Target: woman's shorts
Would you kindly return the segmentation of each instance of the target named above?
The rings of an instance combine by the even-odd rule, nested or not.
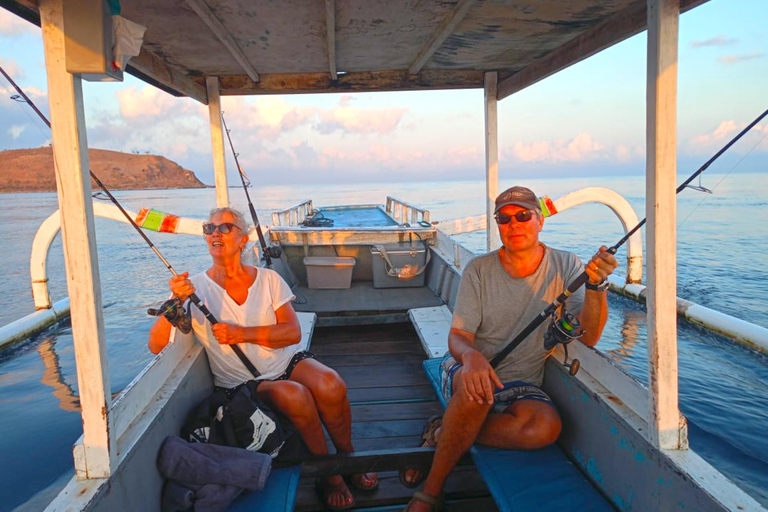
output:
[[[494,399],[493,412],[498,413],[502,412],[513,403],[519,400],[535,400],[547,403],[553,407],[555,407],[549,396],[538,387],[530,383],[523,381],[514,381],[505,383],[503,389],[497,389],[494,393]],[[441,361],[440,379],[441,391],[446,403],[449,402],[452,395],[453,379],[457,370],[463,366],[455,360],[452,356],[448,355]]]

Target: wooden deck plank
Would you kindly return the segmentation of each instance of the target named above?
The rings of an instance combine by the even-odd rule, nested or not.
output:
[[[410,385],[412,386],[394,387],[368,388],[348,388],[347,394],[351,404],[362,402],[405,400],[434,400],[434,392],[432,387],[428,385]]]
[[[367,326],[321,327],[315,329],[311,349],[320,361],[337,371],[346,382],[352,409],[352,440],[357,451],[386,450],[417,447],[426,418],[443,411],[421,367],[421,363],[426,357],[417,334],[410,323]],[[474,466],[459,466],[450,476],[445,487],[449,503],[446,510],[467,511],[496,509],[482,480]],[[391,507],[399,511],[415,491],[403,487],[397,477],[397,472],[381,472],[379,489],[371,495],[356,493],[357,507]],[[315,491],[314,480],[305,476],[301,483],[297,497],[296,511],[323,510]]]
[[[418,419],[425,420],[434,415],[442,415],[443,409],[440,403],[436,400],[431,402],[407,403],[369,404],[352,406],[352,416],[354,422],[380,421],[385,418],[389,421],[393,420],[414,419]]]

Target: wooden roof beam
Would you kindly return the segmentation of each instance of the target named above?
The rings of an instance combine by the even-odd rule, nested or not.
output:
[[[476,0],[460,0],[455,9],[452,15],[447,18],[422,49],[408,70],[409,74],[414,75],[418,74],[423,67],[464,18],[476,2]]]
[[[327,40],[330,75],[332,80],[338,79],[336,62],[335,23],[335,0],[325,0],[326,16]]]
[[[131,68],[172,90],[177,92],[182,95],[190,97],[204,104],[208,104],[208,96],[205,86],[194,81],[178,69],[168,64],[145,47],[142,47],[139,56],[131,58],[128,64],[129,72]]]
[[[596,26],[573,39],[509,77],[498,83],[498,100],[503,99],[560,71],[644,30],[647,24],[646,1],[642,0],[637,2],[608,18]],[[680,0],[680,13],[702,4],[709,0]]]
[[[186,2],[219,39],[240,65],[249,77],[255,82],[259,82],[259,76],[255,68],[249,61],[233,37],[211,10],[204,0],[186,0]]]
[[[390,70],[386,71],[362,72],[351,72],[339,75],[337,80],[332,80],[327,72],[279,74],[262,74],[259,82],[254,82],[245,76],[220,76],[220,89],[222,95],[247,95],[311,93],[330,92],[334,93],[347,92],[454,89],[482,88],[484,81],[483,72],[478,70],[426,70],[418,75],[409,75],[407,70]],[[203,78],[194,78],[202,84]]]

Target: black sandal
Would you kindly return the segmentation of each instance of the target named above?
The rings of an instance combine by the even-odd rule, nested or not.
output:
[[[369,493],[374,491],[378,488],[379,484],[379,480],[377,474],[373,472],[366,473],[356,473],[349,476],[347,480],[352,487],[357,490],[365,493]],[[371,485],[367,485],[363,483],[363,478],[367,475],[373,475],[374,481]]]
[[[437,444],[435,437],[436,431],[441,427],[442,421],[442,416],[435,415],[428,419],[423,428],[421,436],[421,442],[420,447],[435,447]],[[427,471],[421,471],[421,475],[418,479],[411,481],[406,480],[406,472],[413,468],[399,469],[398,476],[401,485],[407,488],[414,488],[419,486],[426,477]]]
[[[443,505],[444,505],[442,496],[435,497],[420,491],[417,491],[413,496],[406,506],[406,508],[401,512],[410,512],[411,505],[415,502],[421,502],[426,504],[431,507],[432,512],[439,512],[443,509]]]

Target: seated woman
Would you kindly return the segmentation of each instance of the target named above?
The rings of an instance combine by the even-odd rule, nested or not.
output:
[[[326,428],[338,453],[354,452],[351,437],[351,413],[345,384],[336,372],[315,360],[312,353],[300,350],[301,333],[298,319],[291,303],[294,297],[287,283],[274,271],[243,264],[241,256],[248,240],[245,221],[241,213],[231,208],[219,208],[211,211],[209,219],[203,228],[208,249],[213,261],[211,268],[190,278],[186,272],[170,278],[169,286],[173,295],[184,301],[195,292],[219,322],[212,326],[197,308],[191,306],[193,330],[196,338],[206,349],[216,387],[230,389],[254,378],[229,345],[237,344],[260,373],[257,395],[269,405],[280,411],[292,421],[313,454],[320,455],[328,453],[322,425]],[[325,505],[332,510],[344,510],[354,507],[354,498],[341,475],[334,475],[319,482],[318,488]],[[158,354],[169,341],[171,324],[161,315],[150,331],[149,349]],[[375,473],[353,474],[350,481],[354,487],[366,491],[375,489],[379,483]]]

